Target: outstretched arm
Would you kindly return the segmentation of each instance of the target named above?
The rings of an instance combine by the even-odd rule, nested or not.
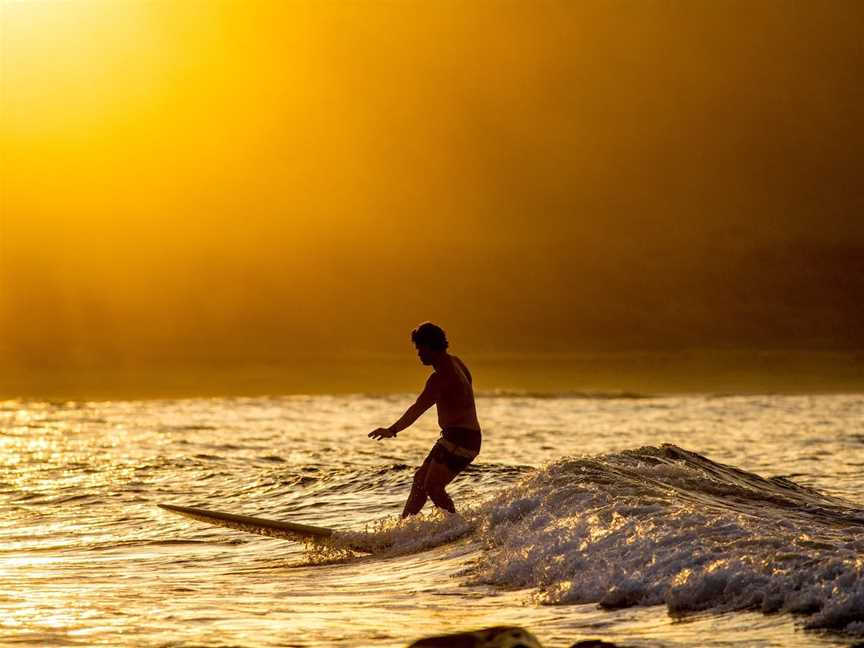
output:
[[[367,435],[376,440],[387,437],[395,437],[397,433],[408,427],[412,424],[428,409],[437,402],[438,396],[438,383],[434,372],[427,381],[423,390],[416,400],[396,422],[387,428],[378,428]]]

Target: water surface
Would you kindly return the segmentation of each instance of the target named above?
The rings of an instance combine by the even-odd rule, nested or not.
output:
[[[396,521],[416,467],[438,434],[432,412],[396,440],[370,441],[366,432],[391,422],[411,403],[411,396],[314,396],[60,403],[8,401],[0,405],[0,641],[40,645],[204,646],[401,646],[423,635],[496,624],[522,624],[552,648],[595,636],[642,646],[722,646],[740,643],[768,646],[847,645],[864,634],[864,471],[864,396],[539,397],[504,393],[477,399],[484,436],[482,455],[451,487],[460,517],[429,514],[400,525]],[[391,548],[375,555],[309,549],[301,544],[202,525],[157,509],[158,501],[323,525]]]

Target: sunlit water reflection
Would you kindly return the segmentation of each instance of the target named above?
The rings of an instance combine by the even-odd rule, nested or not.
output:
[[[394,419],[410,402],[410,396],[299,396],[295,397],[94,403],[0,403],[0,614],[0,641],[60,645],[194,645],[400,646],[426,634],[498,624],[523,624],[549,646],[565,646],[581,638],[600,636],[634,645],[717,646],[737,642],[773,646],[845,645],[864,631],[864,593],[855,557],[864,547],[861,489],[864,484],[864,396],[613,398],[501,396],[477,399],[484,436],[482,456],[450,489],[466,521],[430,517],[394,527],[416,466],[438,434],[431,413],[394,441],[371,442],[365,433]],[[161,501],[393,536],[397,540],[391,552],[321,560],[299,544],[201,525],[157,509]],[[703,457],[767,477],[784,477],[794,483],[762,482],[702,462]],[[458,524],[466,525],[456,541],[439,543]],[[709,589],[718,572],[723,572],[724,593]],[[612,590],[621,606],[597,607]],[[793,600],[785,588],[810,597],[803,603]],[[671,443],[693,454],[659,446]]]

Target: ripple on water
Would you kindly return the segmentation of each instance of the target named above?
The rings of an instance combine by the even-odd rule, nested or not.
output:
[[[864,404],[862,397],[657,398],[533,397],[523,394],[479,399],[484,435],[482,455],[449,487],[463,516],[457,521],[434,515],[401,523],[397,518],[415,471],[437,435],[432,420],[423,419],[396,442],[370,443],[365,433],[396,415],[406,396],[214,399],[62,404],[4,403],[0,410],[0,568],[10,588],[28,595],[16,604],[0,600],[4,618],[13,620],[0,641],[151,646],[187,641],[203,645],[371,645],[367,639],[389,629],[384,645],[403,646],[417,636],[462,630],[469,619],[526,626],[551,645],[602,632],[622,645],[657,640],[669,645],[847,645],[850,637],[796,632],[794,624],[858,633],[860,602],[860,505]],[[156,502],[177,503],[327,526],[381,545],[379,556],[323,554],[313,561],[302,545],[200,525],[158,510]],[[741,609],[791,612],[767,617],[742,613]],[[672,624],[668,613],[689,615],[689,624]],[[142,623],[157,610],[159,623]]]

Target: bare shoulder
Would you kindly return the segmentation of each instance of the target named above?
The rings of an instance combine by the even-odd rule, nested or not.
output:
[[[472,383],[472,377],[470,372],[468,368],[462,360],[458,357],[454,355],[450,355],[456,363],[462,370],[467,378],[469,383]]]
[[[434,392],[440,389],[441,383],[441,376],[436,372],[432,372],[427,379],[425,387],[426,391]]]
[[[439,380],[434,372],[428,377],[425,385],[419,396],[417,398],[417,402],[421,404],[424,408],[428,408],[433,404],[437,402],[440,397],[441,391]]]

